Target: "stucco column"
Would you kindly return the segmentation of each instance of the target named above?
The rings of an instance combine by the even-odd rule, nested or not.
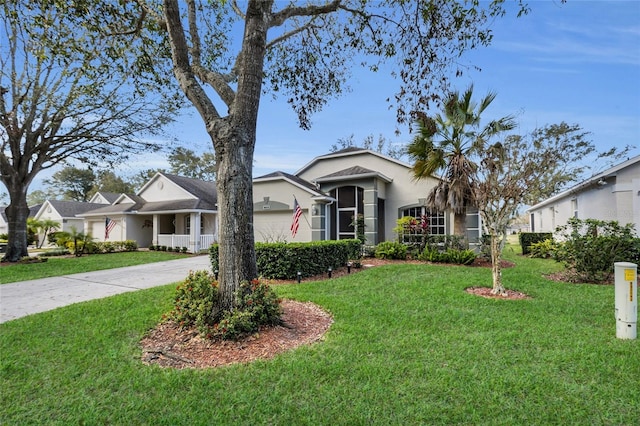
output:
[[[159,216],[156,214],[153,215],[152,234],[152,244],[155,245],[159,245],[158,239],[158,235],[160,231]]]
[[[189,238],[190,242],[189,250],[193,253],[198,253],[200,250],[200,239],[201,217],[201,212],[196,212],[194,213],[190,213],[190,221],[191,225],[190,234]]]
[[[366,245],[378,245],[378,193],[376,186],[372,188],[366,189],[364,191],[364,216]]]

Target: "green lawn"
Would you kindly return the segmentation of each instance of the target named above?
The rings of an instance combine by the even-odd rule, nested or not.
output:
[[[99,270],[108,269],[176,259],[189,255],[169,252],[145,251],[138,251],[91,255],[85,255],[81,257],[49,257],[47,263],[17,264],[6,266],[0,266],[0,284],[21,281]]]
[[[464,293],[467,286],[491,283],[489,269],[432,265],[393,265],[377,267],[339,279],[276,287],[283,297],[318,303],[333,314],[335,321],[323,342],[278,356],[272,360],[205,370],[170,370],[140,363],[139,339],[169,308],[175,286],[165,286],[76,305],[0,324],[0,424],[99,424],[198,425],[203,424],[348,425],[479,424],[492,425],[537,424],[640,425],[640,343],[615,338],[614,295],[612,286],[562,284],[545,280],[540,273],[558,269],[554,262],[510,256],[518,265],[503,272],[507,287],[528,293],[533,299],[516,301],[489,300]]]

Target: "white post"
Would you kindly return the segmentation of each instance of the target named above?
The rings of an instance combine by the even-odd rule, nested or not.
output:
[[[616,337],[622,339],[636,339],[637,335],[637,265],[633,263],[623,262],[614,262],[615,278],[615,306],[616,328]]]

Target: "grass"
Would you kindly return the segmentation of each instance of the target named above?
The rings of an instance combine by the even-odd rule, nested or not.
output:
[[[85,255],[81,257],[49,257],[47,262],[40,263],[18,264],[7,266],[0,266],[0,284],[78,273],[90,271],[109,269],[170,260],[187,256],[188,255],[168,252],[146,251],[138,251],[134,252],[124,252],[94,255]]]
[[[491,283],[489,269],[433,265],[392,265],[378,267],[338,279],[276,287],[282,297],[318,303],[333,314],[335,320],[324,342],[285,353],[272,360],[205,370],[173,370],[140,364],[138,342],[169,308],[175,286],[166,286],[79,304],[0,324],[0,424],[143,424],[164,425],[187,424],[333,424],[340,425],[471,424],[502,425],[525,424],[640,424],[640,346],[637,341],[615,339],[614,295],[612,286],[574,285],[552,282],[541,277],[541,272],[558,270],[554,262],[517,257],[517,267],[503,271],[506,286],[532,295],[531,300],[503,301],[480,298],[463,292],[467,286]]]

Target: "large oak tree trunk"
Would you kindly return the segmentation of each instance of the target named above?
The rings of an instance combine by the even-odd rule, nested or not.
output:
[[[252,172],[253,144],[249,142],[234,141],[227,141],[235,149],[226,150],[222,155],[218,155],[218,172],[217,176],[218,206],[220,221],[219,235],[220,239],[219,261],[220,285],[219,291],[220,299],[215,314],[216,318],[225,311],[232,311],[235,306],[235,295],[241,282],[251,280],[257,277],[256,257],[254,243],[253,214]],[[241,144],[241,148],[235,148]]]
[[[218,306],[214,307],[214,317],[219,317],[223,312],[235,310],[236,304],[235,296],[241,282],[257,278],[257,272],[253,220],[252,167],[255,144],[258,112],[261,93],[268,24],[267,19],[272,5],[271,1],[252,1],[248,4],[241,60],[243,64],[238,79],[238,89],[228,118],[214,121],[212,136],[218,168],[217,179],[218,203],[218,212],[220,216],[220,249],[219,254],[220,278],[219,299]]]
[[[10,184],[9,190],[10,194],[10,204],[5,210],[8,223],[8,243],[6,252],[2,260],[4,261],[15,262],[28,255],[27,232],[27,220],[29,213],[26,196],[26,186],[17,188]]]

